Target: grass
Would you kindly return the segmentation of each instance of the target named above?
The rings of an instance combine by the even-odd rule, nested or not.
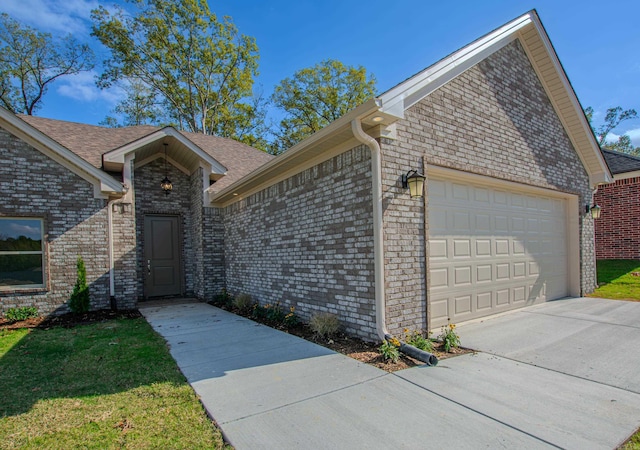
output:
[[[164,342],[143,319],[120,319],[69,328],[0,331],[0,449],[33,448],[65,449],[72,448],[120,449],[165,448],[213,449],[225,447],[220,432],[208,418],[200,402],[171,357]]]
[[[640,272],[640,260],[597,260],[597,276],[599,287],[590,296],[595,297],[624,300],[640,301],[640,276],[635,276],[631,274],[635,272]]]

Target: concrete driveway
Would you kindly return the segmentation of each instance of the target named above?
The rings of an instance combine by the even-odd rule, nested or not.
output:
[[[593,299],[573,299],[549,303],[458,327],[463,345],[483,351],[444,360],[436,367],[418,367],[390,374],[308,342],[199,302],[158,306],[142,304],[140,310],[155,329],[167,339],[172,355],[227,439],[238,449],[271,448],[293,449],[374,448],[546,448],[613,449],[640,427],[640,396],[638,392],[638,351],[632,348],[640,344],[640,304]]]

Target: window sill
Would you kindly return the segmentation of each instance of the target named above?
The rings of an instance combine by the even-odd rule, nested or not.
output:
[[[12,295],[21,294],[19,295],[28,294],[40,294],[48,292],[48,289],[45,287],[10,287],[0,287],[0,295],[6,296],[7,295]]]

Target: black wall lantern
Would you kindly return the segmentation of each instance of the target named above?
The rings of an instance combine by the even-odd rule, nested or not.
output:
[[[423,193],[423,188],[426,177],[415,170],[410,170],[402,176],[402,187],[410,190],[410,196],[413,198],[417,198],[422,197]]]
[[[587,204],[586,207],[586,213],[590,213],[593,219],[599,219],[601,214],[601,208],[600,206],[596,204],[592,205]]]
[[[168,177],[167,162],[167,148],[168,144],[164,142],[165,158],[165,176],[163,180],[161,182],[161,187],[165,193],[165,195],[169,195],[173,188],[172,183]]]

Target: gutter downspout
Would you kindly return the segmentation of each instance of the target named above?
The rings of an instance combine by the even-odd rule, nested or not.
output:
[[[107,205],[108,213],[108,245],[109,267],[109,279],[110,301],[111,310],[117,310],[117,302],[115,296],[115,265],[113,231],[113,207],[117,204],[124,202],[124,197],[122,198],[116,199],[109,201]]]
[[[381,151],[379,143],[372,137],[364,132],[360,119],[353,119],[351,123],[352,132],[357,140],[369,147],[371,151],[373,210],[374,264],[374,287],[375,293],[376,327],[379,338],[384,341],[393,338],[386,328],[386,316],[383,235],[381,163]],[[430,365],[435,365],[439,362],[435,355],[401,342],[399,350],[406,354]]]
[[[122,197],[108,201],[107,205],[108,215],[108,245],[109,267],[109,280],[110,302],[110,306],[112,310],[117,310],[117,302],[115,296],[115,264],[114,249],[113,226],[113,209],[116,204],[121,204],[131,200],[132,192],[131,194],[130,186],[132,186],[132,175],[131,164],[136,154],[129,154],[125,156],[125,162],[123,168],[123,182],[124,194]]]

